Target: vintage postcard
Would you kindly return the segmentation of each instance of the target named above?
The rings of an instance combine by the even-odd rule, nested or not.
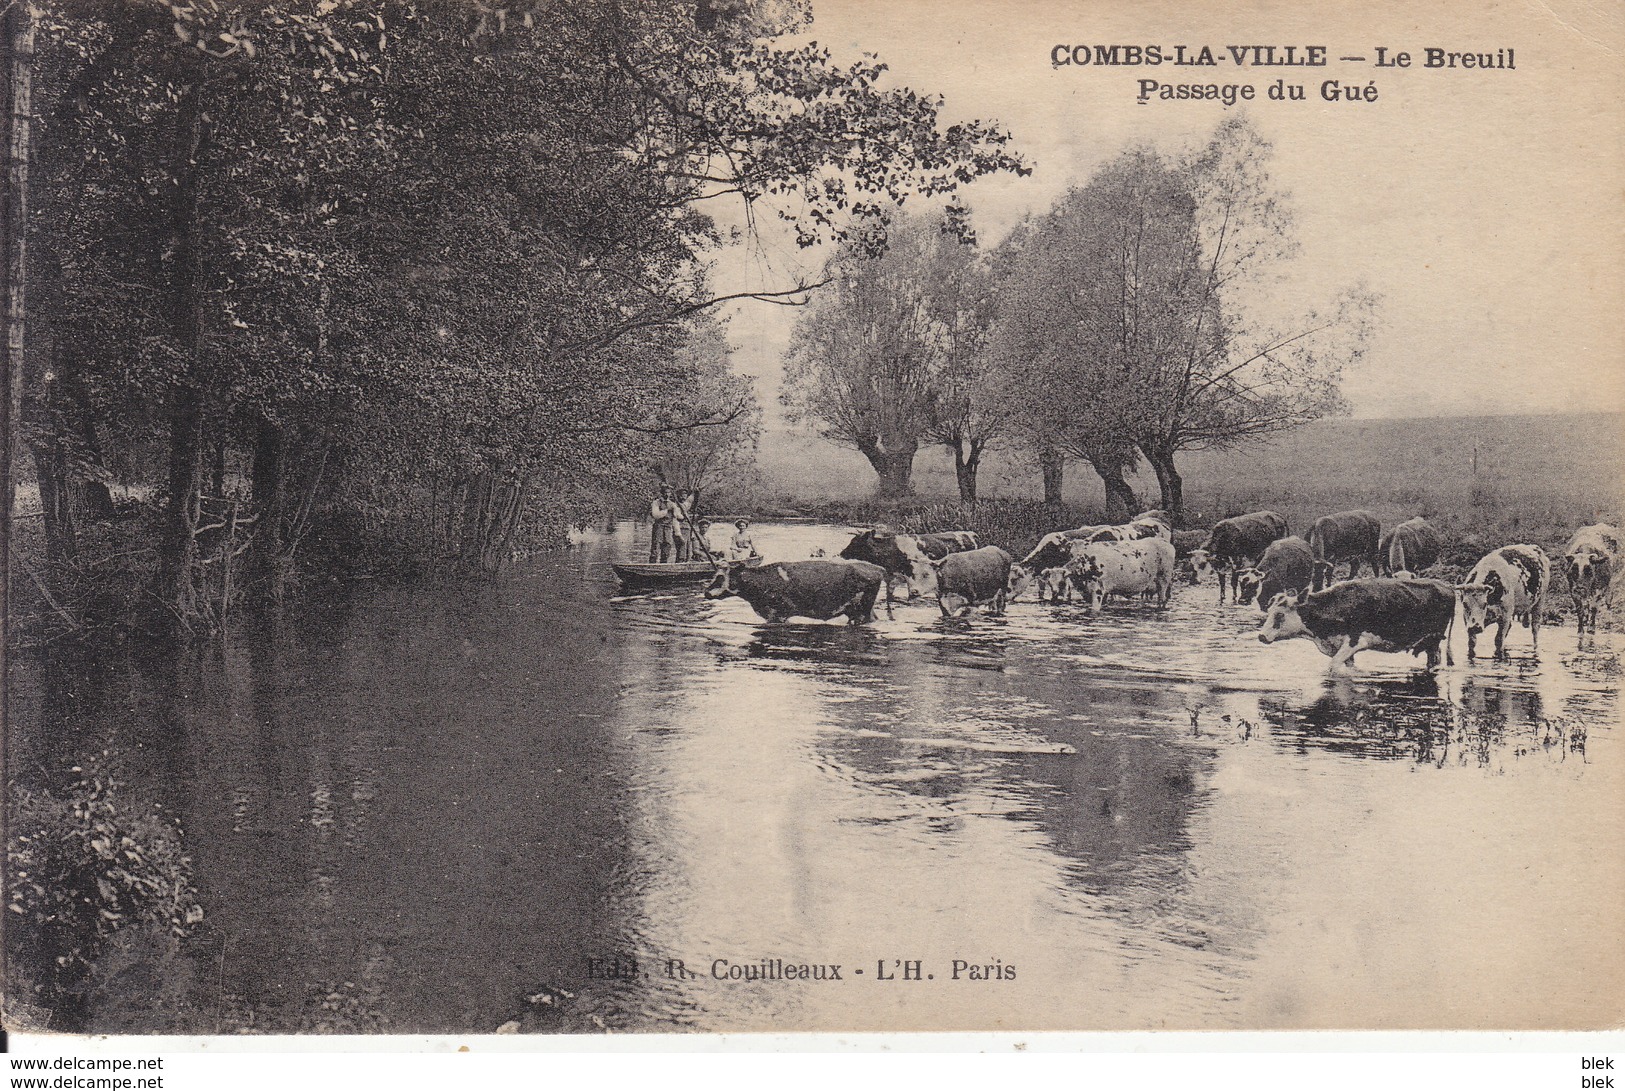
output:
[[[1625,1016],[1625,761],[1620,733],[1625,567],[1625,158],[1621,11],[1583,3],[862,3],[857,0],[5,0],[8,504],[4,1027],[19,1035],[594,1035],[626,1033],[1617,1030]]]

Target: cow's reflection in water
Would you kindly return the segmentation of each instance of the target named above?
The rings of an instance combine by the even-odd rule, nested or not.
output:
[[[930,630],[941,635],[927,643],[936,664],[944,667],[996,671],[1004,671],[1009,654],[1010,638],[1002,623],[998,619],[978,618],[938,618]]]
[[[888,663],[885,644],[879,635],[871,628],[819,623],[762,624],[743,651],[747,658],[805,663],[810,666],[827,667],[844,663],[880,667]]]
[[[1441,765],[1455,746],[1464,761],[1470,752],[1484,765],[1504,751],[1518,757],[1534,749],[1546,725],[1546,706],[1540,693],[1532,687],[1471,678],[1455,681],[1418,672],[1402,678],[1367,681],[1331,678],[1317,697],[1306,703],[1272,700],[1260,701],[1260,709],[1276,740],[1289,742],[1300,750],[1315,748],[1359,757],[1411,759]]]

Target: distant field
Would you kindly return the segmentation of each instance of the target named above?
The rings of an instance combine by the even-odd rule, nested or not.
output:
[[[1295,529],[1326,512],[1354,507],[1372,508],[1386,524],[1421,513],[1464,538],[1523,537],[1547,543],[1586,521],[1617,520],[1625,503],[1625,414],[1595,414],[1325,421],[1242,451],[1186,454],[1181,463],[1191,517],[1205,521],[1263,507],[1280,511]],[[861,456],[804,433],[764,433],[759,457],[764,489],[790,503],[858,499],[873,492],[875,476]],[[980,493],[986,499],[1030,499],[1042,495],[1037,471],[1005,456],[993,456],[980,477]],[[924,497],[955,497],[951,460],[941,448],[923,452],[916,462],[915,487]],[[1068,464],[1067,501],[1097,508],[1104,500],[1098,479],[1085,464]],[[1149,507],[1156,502],[1155,481],[1147,472],[1134,483]]]

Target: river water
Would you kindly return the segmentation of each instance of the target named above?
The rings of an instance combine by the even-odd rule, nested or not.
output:
[[[1573,629],[1549,630],[1537,664],[1520,629],[1508,664],[1462,662],[1429,677],[1411,657],[1363,653],[1358,674],[1336,679],[1308,641],[1261,646],[1252,607],[1218,606],[1212,586],[1178,588],[1171,608],[1012,605],[1006,617],[943,621],[933,604],[901,605],[872,625],[761,622],[741,600],[705,601],[698,588],[622,594],[604,562],[640,554],[640,528],[626,523],[515,567],[497,582],[336,592],[201,652],[19,662],[14,683],[13,770],[43,778],[67,761],[93,762],[180,820],[207,918],[180,960],[150,967],[131,959],[97,978],[85,1025],[208,1032],[716,1030],[1586,1027],[1617,1024],[1625,942],[1616,925],[1625,894],[1617,643],[1577,654]],[[838,550],[848,528],[762,525],[755,540],[770,560]],[[841,980],[749,980],[764,963],[840,965]]]

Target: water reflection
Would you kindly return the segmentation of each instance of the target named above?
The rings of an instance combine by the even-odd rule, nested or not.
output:
[[[1618,930],[1604,929],[1581,957],[1537,922],[1625,898],[1619,869],[1579,867],[1618,836],[1617,655],[1610,649],[1420,673],[1407,657],[1372,655],[1355,677],[1329,677],[1324,657],[1302,642],[1266,649],[1254,637],[1259,615],[1182,586],[1167,612],[1131,602],[1100,611],[1018,602],[1004,618],[942,619],[933,603],[902,605],[870,625],[762,622],[740,600],[705,601],[698,587],[621,594],[604,562],[638,553],[636,528],[623,525],[516,569],[498,584],[371,592],[311,609],[191,656],[25,667],[18,708],[73,750],[103,748],[183,817],[209,919],[196,948],[193,1029],[267,1031],[713,1029],[1468,1025],[1490,1005],[1502,1026],[1573,1023],[1601,1010],[1602,969],[1625,969]],[[848,979],[815,987],[712,977],[711,966],[766,958],[842,963]],[[844,527],[758,527],[757,543],[772,560],[840,549]],[[1011,981],[953,981],[954,961],[1020,968]],[[875,980],[888,963],[919,960],[931,978],[908,984]],[[1463,921],[1453,907],[1494,903],[1488,920]],[[1545,834],[1562,815],[1561,846]]]

